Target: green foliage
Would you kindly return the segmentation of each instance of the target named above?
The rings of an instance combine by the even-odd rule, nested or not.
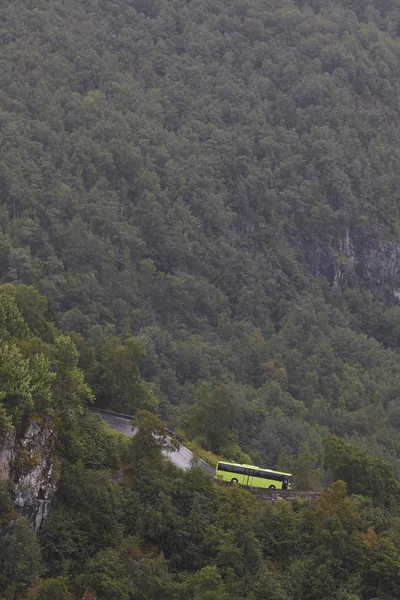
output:
[[[122,529],[118,521],[121,517],[123,509],[123,497],[120,489],[111,483],[108,471],[87,470],[77,467],[70,467],[64,474],[59,490],[59,503],[55,509],[55,516],[45,527],[41,536],[44,547],[43,554],[51,574],[57,576],[61,576],[80,572],[86,560],[92,556],[104,546],[117,544],[121,538]]]
[[[3,402],[15,422],[26,412],[50,410],[49,384],[65,437],[78,406],[91,395],[75,368],[83,369],[99,405],[129,413],[157,410],[172,429],[181,423],[197,441],[229,458],[276,466],[280,456],[295,456],[306,441],[315,457],[327,431],[371,448],[372,453],[389,461],[400,474],[400,439],[394,424],[399,421],[397,353],[385,350],[378,342],[397,351],[400,330],[397,310],[381,303],[394,298],[395,281],[386,256],[394,256],[399,229],[397,165],[400,145],[394,124],[398,122],[398,17],[394,3],[378,3],[284,0],[277,6],[260,1],[189,4],[119,0],[114,8],[108,0],[78,4],[73,0],[52,0],[34,7],[6,0],[2,5],[0,128],[0,224],[1,338],[10,345],[24,388],[12,390]],[[39,359],[35,399],[22,372],[37,353],[49,360]],[[55,314],[64,332],[70,332],[81,356],[77,363],[73,344],[61,338],[52,323]],[[192,401],[204,381],[210,398]],[[340,296],[315,274],[322,275],[346,295]],[[29,284],[48,296],[47,303]],[[60,361],[70,366],[61,376]]]
[[[5,407],[0,405],[0,436],[3,437],[6,433],[12,429],[12,420]],[[2,393],[0,397],[0,401],[4,398],[4,394]]]
[[[100,348],[98,360],[99,364],[94,376],[93,387],[99,404],[108,408],[112,407],[120,412],[127,414],[133,414],[138,410],[154,410],[156,406],[156,400],[151,392],[140,376],[139,362],[144,356],[140,344],[134,339],[128,339],[121,344],[117,338],[110,338]]]
[[[47,579],[40,580],[37,539],[22,519],[4,536],[0,553],[2,595],[21,599],[28,585],[38,598],[92,590],[101,599],[177,600],[223,598],[294,600],[398,598],[399,558],[397,511],[400,445],[399,360],[400,323],[398,309],[382,304],[396,302],[399,223],[399,139],[400,23],[397,1],[326,0],[238,1],[53,0],[30,2],[3,0],[0,10],[0,284],[0,435],[29,418],[49,419],[56,430],[62,480],[52,516],[40,536]],[[302,502],[263,507],[245,490],[215,487],[197,470],[179,474],[160,454],[169,446],[163,423],[153,413],[156,409],[172,428],[179,424],[199,444],[228,458],[272,467],[287,462],[301,489],[318,485],[320,457],[325,459],[324,481],[341,478],[356,497],[348,498],[344,482],[337,482],[312,506]],[[91,386],[100,405],[135,415],[138,433],[127,449],[94,418],[83,419],[85,402],[93,399]],[[125,467],[122,487],[112,481],[110,468]],[[11,513],[4,494],[4,526]]]
[[[221,453],[224,446],[234,425],[238,411],[238,404],[237,400],[227,386],[219,386],[212,392],[209,385],[203,382],[198,385],[195,396],[195,403],[186,418],[182,424],[185,431],[191,438],[200,439],[205,447],[215,453]]]
[[[93,398],[89,388],[84,382],[84,376],[77,366],[78,360],[78,353],[71,339],[57,331],[53,324],[47,320],[49,313],[46,300],[33,289],[25,286],[2,285],[0,289],[1,304],[0,347],[0,435],[6,433],[12,425],[19,425],[25,418],[34,416],[55,418],[65,423],[76,416],[83,408],[85,400]]]
[[[399,329],[397,312],[358,290],[359,284],[372,289],[380,299],[393,298],[393,285],[376,284],[376,273],[389,271],[380,244],[394,244],[398,231],[398,139],[394,125],[398,119],[398,15],[392,3],[334,2],[285,0],[278,6],[260,1],[191,4],[118,0],[115,9],[108,0],[78,4],[73,0],[52,0],[34,7],[6,0],[2,8],[1,121],[0,144],[0,280],[7,284],[2,293],[0,327],[7,318],[15,338],[25,337],[26,328],[49,343],[55,331],[48,318],[56,313],[62,328],[80,340],[81,364],[100,404],[129,412],[154,409],[157,399],[161,416],[174,428],[192,405],[195,388],[204,380],[212,391],[226,384],[241,407],[232,430],[246,454],[260,452],[264,463],[274,466],[282,452],[293,456],[307,439],[313,452],[319,451],[321,427],[340,435],[375,437],[377,451],[395,463],[396,450],[382,437],[369,410],[372,399],[391,397],[390,415],[396,413],[396,400],[383,372],[366,373],[365,365],[343,357],[333,329],[363,332],[396,349]],[[313,277],[306,265],[343,289],[351,286],[344,300],[330,294],[325,283]],[[271,360],[289,376],[269,378],[263,366]],[[34,285],[51,300],[49,305],[31,288],[11,285],[16,282]],[[241,456],[236,442],[229,442],[230,454]],[[303,323],[294,313],[303,306]],[[282,408],[282,418],[269,409]],[[353,269],[353,257],[361,266]]]
[[[148,411],[141,410],[137,412],[132,425],[137,428],[137,432],[132,441],[133,456],[137,459],[156,459],[160,456],[160,452],[164,450],[172,450],[178,446],[177,442],[170,438],[166,433],[164,423],[157,417]]]
[[[119,464],[120,451],[115,439],[113,444],[102,439],[89,451],[88,431],[90,422],[84,433],[78,429],[79,417],[83,415],[85,398],[91,398],[91,391],[84,381],[83,373],[77,368],[78,354],[70,338],[60,333],[51,322],[46,300],[30,287],[5,285],[0,287],[0,443],[3,454],[3,472],[11,468],[14,479],[22,474],[29,477],[31,471],[37,464],[37,455],[22,447],[14,449],[18,452],[16,465],[10,464],[8,445],[14,436],[6,437],[14,425],[17,439],[28,421],[33,420],[44,428],[49,426],[56,431],[60,448],[65,458],[68,454],[65,439],[69,436],[75,439],[82,450],[82,460],[99,467]],[[33,583],[29,593],[36,598],[60,597],[71,598],[67,582],[53,581],[35,582],[41,570],[41,555],[39,542],[28,521],[17,518],[11,499],[12,484],[7,482],[0,485],[0,592],[6,600],[21,600],[27,588]],[[53,457],[55,476],[57,459]],[[96,432],[96,425],[91,429]]]
[[[325,452],[325,467],[331,470],[333,475],[334,479],[342,479],[347,483],[350,492],[371,497],[377,504],[388,504],[398,501],[400,490],[399,484],[396,480],[392,469],[389,464],[384,461],[371,457],[364,451],[357,448],[341,439],[334,436],[328,436],[324,442]]]
[[[13,526],[2,542],[0,549],[0,588],[5,591],[6,598],[10,600],[19,600],[22,592],[35,578],[39,574],[40,564],[40,547],[38,542],[29,522],[24,519],[18,519]]]
[[[0,333],[2,339],[18,338],[19,339],[28,335],[28,327],[21,314],[16,303],[14,295],[11,286],[2,286],[0,297]]]
[[[198,468],[180,472],[160,454],[165,447],[163,425],[153,414],[137,412],[138,443],[135,452],[125,467],[133,475],[120,486],[111,482],[105,471],[70,466],[63,474],[56,507],[40,537],[45,568],[50,577],[35,583],[29,592],[34,599],[58,586],[66,595],[70,587],[107,600],[138,598],[148,600],[161,597],[170,600],[233,598],[289,600],[318,600],[322,597],[343,598],[384,598],[389,589],[394,598],[397,592],[398,544],[398,521],[393,505],[391,514],[384,508],[375,509],[371,500],[362,496],[348,497],[346,483],[338,481],[320,495],[314,505],[306,501],[261,503],[249,492],[235,486],[218,486]],[[306,446],[300,454],[307,467],[311,459]],[[88,417],[87,429],[98,428],[93,417]]]
[[[85,468],[90,469],[102,469],[106,468],[115,469],[120,466],[121,457],[128,451],[128,440],[122,435],[110,429],[101,419],[98,415],[90,415],[84,419],[78,424],[77,433],[82,450],[82,456],[80,460]]]
[[[321,470],[316,467],[316,462],[315,458],[311,452],[308,444],[306,442],[300,449],[300,451],[297,457],[280,457],[278,468],[283,471],[289,472],[294,474],[292,484],[292,488],[300,491],[311,490],[316,490],[320,488],[321,480]]]
[[[28,590],[28,600],[73,600],[73,596],[71,595],[68,583],[66,579],[61,577],[59,578],[48,579],[43,581],[39,580]]]
[[[226,587],[220,574],[215,566],[207,566],[195,573],[190,579],[188,583],[188,598],[192,598],[195,600],[216,600],[228,598]]]
[[[161,597],[167,600],[179,600],[182,596],[178,594],[179,586],[169,572],[167,563],[162,556],[148,557],[143,556],[142,552],[135,538],[126,538],[119,549],[100,553],[88,565],[87,570],[81,579],[84,583],[84,587],[95,589],[104,600],[115,600],[119,598],[129,600],[132,596],[141,600],[150,600]]]
[[[62,419],[67,421],[73,419],[82,409],[86,400],[93,400],[93,395],[89,387],[84,381],[83,373],[78,368],[78,361],[79,355],[71,339],[67,336],[58,336],[55,341],[55,350],[53,362],[56,372],[56,376],[52,388],[55,407]]]
[[[11,414],[19,418],[25,413],[32,411],[34,406],[33,402],[29,361],[23,358],[17,346],[6,343],[0,348],[0,383],[4,404]]]
[[[12,516],[13,512],[13,504],[10,497],[10,492],[9,488],[5,483],[1,481],[0,484],[0,527],[7,524],[10,520]]]
[[[203,460],[212,467],[216,467],[217,462],[222,458],[218,456],[209,451],[205,450],[199,445],[191,440],[184,439],[184,443],[185,447],[192,451],[195,457],[195,459],[199,458],[199,459]],[[178,433],[181,434],[180,430]]]

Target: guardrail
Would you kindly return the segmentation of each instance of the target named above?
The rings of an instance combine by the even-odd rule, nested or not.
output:
[[[131,415],[129,415],[108,410],[95,407],[96,406],[91,406],[86,409],[92,412],[108,414],[112,416],[124,418],[128,420],[132,420],[134,417]]]

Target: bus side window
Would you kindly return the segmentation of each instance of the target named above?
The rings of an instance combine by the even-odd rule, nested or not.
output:
[[[259,476],[269,480],[276,481],[282,481],[283,479],[283,475],[279,475],[275,473],[269,472],[264,472],[259,475]]]
[[[225,471],[231,473],[240,474],[244,474],[246,471],[247,470],[243,467],[233,465],[229,465],[221,464],[219,468],[220,470]]]
[[[229,465],[223,463],[219,463],[218,468],[218,470],[226,472],[231,472],[232,470]]]
[[[242,474],[242,475],[246,473],[246,469],[243,467],[235,467],[235,471],[234,472],[238,474]]]

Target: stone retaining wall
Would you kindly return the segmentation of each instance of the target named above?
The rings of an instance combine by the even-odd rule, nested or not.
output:
[[[281,490],[273,490],[267,489],[263,490],[259,489],[251,489],[251,492],[260,500],[266,502],[275,502],[279,500],[293,501],[295,499],[308,500],[315,501],[320,494],[320,492],[316,491],[303,491]]]

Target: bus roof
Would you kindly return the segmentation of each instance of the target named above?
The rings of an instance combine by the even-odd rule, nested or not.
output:
[[[266,471],[282,475],[292,476],[292,474],[290,473],[283,472],[265,468],[261,468],[257,466],[238,463],[234,463],[227,461],[220,460],[222,461],[218,461],[217,465],[220,463],[226,464],[234,466],[238,466],[262,471]]]

